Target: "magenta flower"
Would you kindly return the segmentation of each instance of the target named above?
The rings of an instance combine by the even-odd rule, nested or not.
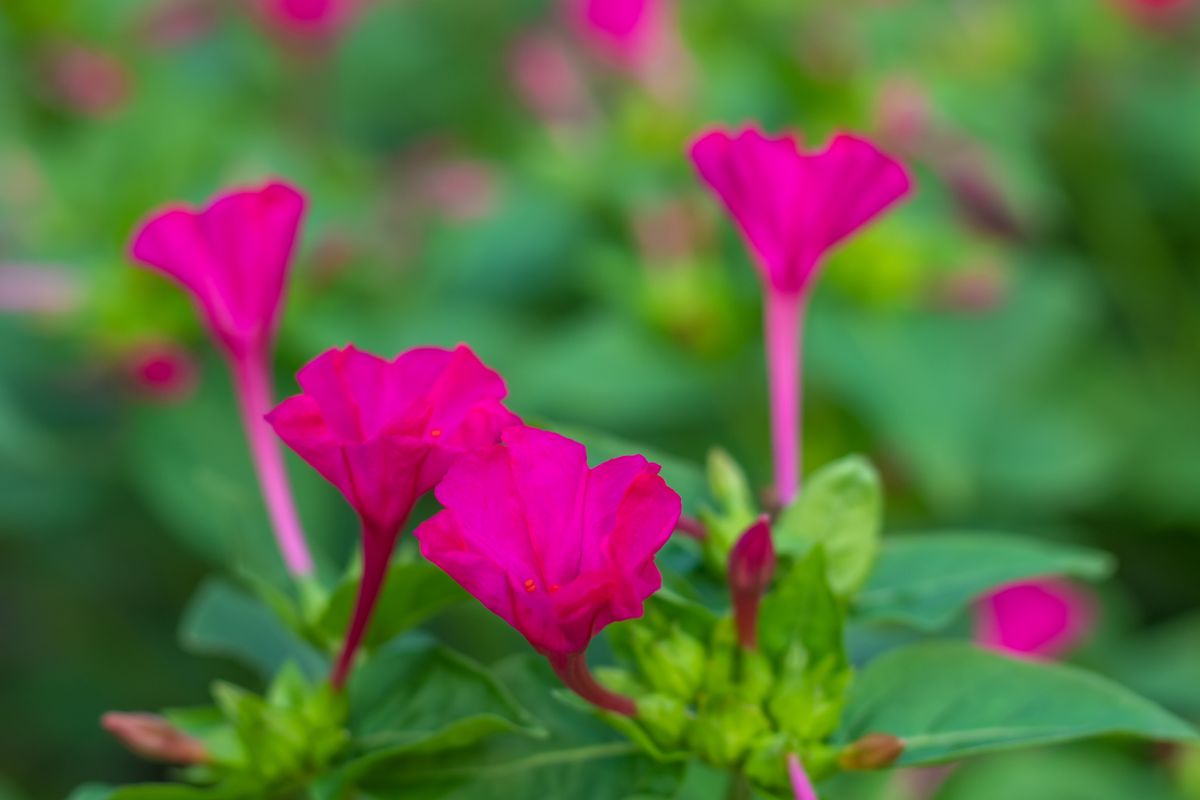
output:
[[[659,475],[659,466],[638,455],[616,458],[589,470],[584,445],[551,432],[517,426],[504,431],[502,443],[465,459],[452,467],[434,493],[445,508],[416,529],[422,554],[523,635],[550,663],[566,685],[587,700],[610,711],[631,715],[636,711],[633,701],[602,688],[590,675],[584,654],[592,638],[610,622],[640,617],[645,600],[662,585],[653,558],[669,538],[680,515],[681,501]]]
[[[662,0],[567,0],[570,19],[582,38],[590,44],[601,54],[620,63],[635,65],[647,58],[659,33]]]
[[[126,368],[137,390],[147,397],[169,402],[179,401],[191,394],[197,382],[198,368],[192,355],[186,349],[169,342],[147,342],[137,347],[126,356]]]
[[[769,518],[764,514],[741,536],[730,552],[728,568],[728,578],[739,641],[742,647],[753,650],[758,647],[757,626],[758,612],[762,597],[768,589],[776,567],[776,556],[772,540]]]
[[[321,41],[327,41],[335,38],[357,13],[359,4],[356,0],[259,0],[259,11],[265,23],[277,32],[288,37]]]
[[[1062,656],[1084,639],[1094,626],[1094,608],[1090,598],[1069,583],[1060,580],[1045,579],[1012,584],[992,592],[978,603],[976,611],[976,641],[986,647],[1022,657],[1042,659],[1055,659]]]
[[[733,216],[763,277],[765,291],[765,329],[770,387],[776,489],[780,503],[790,502],[798,488],[800,472],[799,441],[800,386],[799,381],[799,330],[808,293],[826,253],[908,193],[912,182],[904,168],[864,139],[839,133],[822,152],[802,154],[794,137],[769,138],[752,127],[734,135],[717,129],[704,134],[693,145],[690,152],[696,168]]]
[[[416,501],[442,479],[450,465],[463,455],[496,442],[502,429],[520,421],[501,404],[507,390],[500,376],[485,366],[466,345],[453,350],[417,347],[389,361],[351,347],[328,350],[301,369],[297,377],[303,393],[286,399],[266,417],[282,440],[342,493],[361,518],[363,543],[363,576],[350,628],[333,675],[334,686],[343,686],[384,580],[395,543]]]
[[[305,576],[312,572],[312,561],[294,505],[281,454],[262,417],[273,403],[270,364],[276,319],[305,202],[298,190],[281,183],[270,183],[260,189],[227,191],[200,211],[177,206],[158,211],[139,227],[131,248],[134,259],[169,276],[191,293],[214,339],[221,347],[229,362],[254,463],[272,524],[287,566],[294,575]]]

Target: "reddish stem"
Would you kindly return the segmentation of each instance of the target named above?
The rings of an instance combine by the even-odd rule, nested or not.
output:
[[[392,552],[398,531],[380,531],[364,523],[362,536],[363,546],[363,572],[349,628],[331,676],[332,686],[339,691],[343,688],[350,673],[354,658],[360,646],[386,578]]]
[[[684,515],[680,515],[676,527],[677,532],[681,533],[695,539],[702,541],[707,538],[707,530],[704,524],[698,519]]]
[[[586,660],[585,653],[555,654],[546,656],[554,671],[566,686],[582,698],[604,710],[632,717],[637,714],[636,703],[630,698],[612,691],[599,684],[591,673]]]
[[[733,608],[740,647],[747,650],[756,650],[758,646],[757,629],[758,614],[761,600],[761,594],[757,592],[734,592],[733,597]]]
[[[295,577],[304,577],[313,573],[313,562],[295,506],[279,443],[264,417],[274,404],[267,347],[253,347],[242,353],[232,354],[230,362],[234,385],[254,466],[274,533],[289,572]]]

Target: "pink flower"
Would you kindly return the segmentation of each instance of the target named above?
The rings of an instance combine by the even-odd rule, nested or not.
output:
[[[976,640],[983,646],[1018,656],[1042,659],[1055,659],[1061,657],[1087,636],[1094,624],[1094,609],[1090,598],[1069,583],[1059,580],[1046,579],[1012,584],[989,594],[978,603],[976,613]]]
[[[757,619],[760,602],[769,587],[776,568],[776,556],[772,540],[769,518],[764,514],[741,536],[730,552],[728,568],[728,578],[737,629],[741,646],[752,650],[757,648]]]
[[[132,258],[167,275],[191,293],[213,337],[224,351],[231,369],[250,449],[273,528],[289,570],[299,577],[311,573],[313,564],[294,504],[280,451],[262,417],[273,404],[270,362],[276,319],[305,202],[298,190],[280,183],[271,183],[260,189],[225,192],[200,211],[178,206],[156,212],[140,226],[132,245]]]
[[[635,64],[647,58],[659,33],[663,0],[567,0],[570,21],[582,37],[604,56],[623,63]]]
[[[259,12],[265,23],[279,33],[290,37],[315,40],[330,40],[340,33],[353,18],[360,4],[354,0],[259,0]]]
[[[172,277],[192,294],[215,337],[235,356],[268,345],[274,331],[277,314],[305,204],[304,198],[294,187],[274,181],[257,190],[236,190],[220,195],[201,211],[177,206],[158,211],[140,228],[132,247],[133,258]]]
[[[46,70],[49,87],[63,104],[76,113],[93,118],[108,116],[123,107],[131,92],[130,74],[121,62],[109,53],[82,45],[73,44],[52,49],[47,58]]]
[[[76,311],[81,304],[83,291],[78,280],[70,270],[63,266],[13,263],[0,263],[0,313],[24,313],[54,315],[67,314]]]
[[[598,706],[619,713],[634,714],[633,702],[600,687],[590,675],[583,655],[593,637],[609,623],[641,616],[645,600],[662,585],[653,558],[669,538],[680,515],[681,501],[658,474],[660,468],[639,455],[616,458],[589,470],[584,445],[553,433],[519,426],[503,432],[502,443],[458,462],[435,492],[444,509],[416,529],[422,553],[521,634],[546,657],[567,686]]]
[[[297,377],[303,393],[286,399],[266,417],[282,440],[343,493],[363,522],[364,573],[349,633],[333,677],[335,686],[343,685],[382,584],[394,545],[416,501],[441,480],[450,466],[463,455],[496,442],[501,430],[520,421],[501,404],[507,390],[501,377],[484,365],[467,346],[461,345],[455,349],[416,348],[389,361],[351,347],[326,351],[301,369]]]
[[[807,294],[826,253],[910,192],[911,182],[905,169],[865,139],[839,133],[825,149],[813,154],[801,153],[795,138],[788,136],[771,139],[752,127],[733,135],[717,129],[704,134],[692,145],[691,156],[698,171],[733,216],[763,277],[766,296],[765,328],[771,395],[771,408],[777,500],[786,505],[796,493],[799,483],[800,348],[798,335]]]
[[[136,348],[127,356],[127,368],[138,390],[147,396],[166,401],[175,401],[183,399],[193,391],[197,382],[198,368],[193,357],[186,349],[170,343],[146,343]]]

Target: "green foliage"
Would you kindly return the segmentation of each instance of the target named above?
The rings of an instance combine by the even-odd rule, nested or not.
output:
[[[854,601],[854,610],[857,620],[901,623],[931,632],[948,624],[973,600],[990,590],[1011,582],[1054,575],[1064,575],[1095,580],[1112,572],[1112,560],[1105,554],[1086,548],[1056,544],[1040,540],[985,532],[949,533],[897,536],[884,539],[878,565]]]
[[[798,497],[782,511],[773,526],[773,535],[778,553],[791,556],[801,555],[818,546],[825,551],[827,576],[832,589],[840,597],[850,596],[858,590],[870,573],[877,554],[882,526],[882,492],[878,474],[868,460],[857,456],[851,456],[823,467],[807,479]]]
[[[1105,679],[1070,666],[1013,660],[963,643],[937,642],[914,645],[886,655],[866,667],[852,688],[839,739],[846,743],[870,732],[885,732],[904,739],[905,748],[899,763],[909,765],[938,763],[981,753],[1062,742],[1091,737],[1121,735],[1163,740],[1194,741],[1198,736],[1191,727],[1154,704]]]

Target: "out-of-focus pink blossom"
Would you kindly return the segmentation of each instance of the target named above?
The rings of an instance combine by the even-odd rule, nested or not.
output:
[[[934,302],[937,307],[962,313],[974,314],[985,313],[1000,308],[1008,294],[1008,279],[1002,264],[986,263],[966,267],[950,274],[940,281],[936,287]]]
[[[566,45],[551,32],[532,29],[518,37],[509,50],[507,64],[510,80],[519,97],[544,124],[553,126],[577,124],[587,119],[592,113],[592,106],[587,87],[574,60]]]
[[[259,16],[271,31],[290,39],[328,42],[338,37],[356,17],[362,7],[362,0],[257,0]]]
[[[1070,583],[1053,578],[1010,584],[979,600],[976,611],[976,641],[986,647],[1018,656],[1040,659],[1057,659],[1071,650],[1087,636],[1094,626],[1094,606],[1091,598]]]
[[[617,62],[635,65],[646,61],[652,54],[656,41],[661,35],[664,0],[566,0],[569,19],[580,36],[601,54]]]
[[[589,469],[584,445],[553,433],[524,427],[506,429],[501,444],[466,458],[453,467],[434,493],[445,508],[415,531],[422,554],[518,631],[547,659],[567,686],[602,708],[627,715],[636,712],[632,701],[603,689],[591,678],[583,655],[593,637],[609,623],[641,616],[645,600],[662,585],[654,559],[675,528],[680,512],[680,500],[659,475],[659,467],[640,456],[619,457]]]
[[[166,0],[150,7],[141,21],[139,31],[144,40],[151,46],[165,49],[179,47],[203,37],[214,29],[217,20],[216,5],[209,0]]]
[[[162,342],[140,344],[126,358],[127,369],[138,391],[145,396],[164,401],[178,401],[190,395],[195,388],[198,376],[198,368],[191,353],[178,345]]]
[[[364,572],[351,625],[331,680],[337,688],[344,684],[384,581],[395,542],[419,497],[434,487],[459,458],[496,442],[502,429],[520,421],[502,403],[507,390],[500,376],[485,366],[465,344],[453,350],[417,347],[389,361],[351,347],[327,351],[302,368],[297,377],[303,393],[286,399],[266,417],[281,439],[341,492],[361,518]]]
[[[463,222],[480,219],[488,216],[497,205],[498,181],[495,170],[484,162],[467,158],[449,158],[433,162],[426,168],[422,177],[423,194],[446,219]]]
[[[99,49],[79,44],[53,46],[44,57],[44,69],[48,86],[55,99],[69,109],[84,116],[96,118],[112,114],[124,105],[131,93],[131,78],[123,64],[114,56]]]
[[[718,129],[701,134],[690,149],[697,170],[737,223],[763,279],[765,299],[764,324],[769,376],[776,494],[779,502],[786,505],[795,496],[800,480],[800,347],[799,338],[806,297],[827,252],[910,193],[911,180],[906,169],[865,139],[845,134],[836,135],[824,149],[814,153],[802,153],[794,136],[770,138],[752,126],[734,134]]]
[[[0,312],[57,315],[70,313],[76,310],[81,302],[81,290],[73,274],[63,267],[48,265],[5,263],[0,265]]]
[[[271,361],[275,325],[305,204],[303,196],[293,187],[275,182],[260,189],[227,191],[201,210],[175,206],[157,211],[137,229],[131,249],[133,259],[172,278],[191,294],[213,337],[221,347],[230,366],[250,449],[274,532],[289,570],[298,577],[312,573],[313,563],[294,504],[281,453],[263,417],[273,404]]]

